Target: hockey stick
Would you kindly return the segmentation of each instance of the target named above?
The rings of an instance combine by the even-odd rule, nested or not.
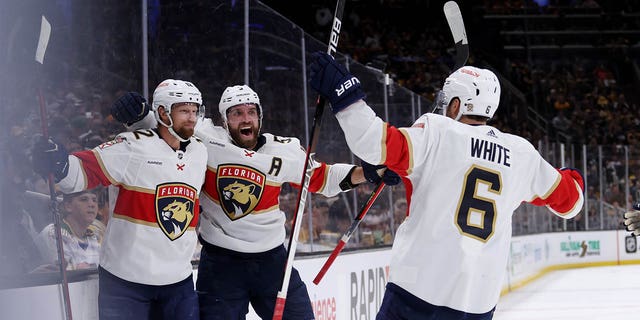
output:
[[[310,180],[313,170],[311,155],[314,153],[320,130],[323,112],[325,107],[326,101],[323,96],[318,96],[310,137],[311,137],[306,152],[305,164],[302,179],[300,183],[300,191],[298,195],[297,206],[292,219],[292,228],[288,246],[287,259],[285,263],[281,289],[278,293],[276,299],[273,316],[272,320],[280,320],[283,316],[293,264],[303,213],[307,197]],[[336,52],[342,24],[342,17],[346,0],[337,0],[327,52],[331,56]]]
[[[336,258],[343,249],[346,244],[366,214],[385,186],[384,182],[382,180],[375,188],[361,208],[358,214],[348,229],[341,238],[331,254],[326,261],[312,282],[317,285],[321,281],[325,274],[333,263]]]
[[[57,248],[61,279],[66,318],[68,320],[72,320],[72,315],[68,281],[65,263],[63,241],[61,231],[61,221],[57,207],[56,193],[53,173],[49,172],[47,179],[48,183],[50,198],[50,207],[53,218],[53,222]],[[42,16],[40,32],[35,59],[42,67],[51,32],[51,26],[46,17]],[[38,88],[39,103],[42,134],[45,140],[49,138],[48,130],[46,106],[42,90]]]
[[[456,55],[455,60],[454,71],[465,65],[469,57],[469,50],[467,37],[460,9],[458,5],[455,1],[449,1],[444,4],[443,9],[445,16],[453,37],[455,44]]]

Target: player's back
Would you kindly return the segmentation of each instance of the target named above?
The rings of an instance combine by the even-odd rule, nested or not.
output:
[[[498,298],[504,276],[511,232],[511,215],[522,201],[530,201],[537,195],[544,196],[559,178],[557,171],[542,159],[530,143],[519,137],[503,133],[490,126],[475,126],[467,125],[439,115],[430,114],[426,116],[424,128],[405,129],[411,141],[413,166],[408,176],[411,183],[406,189],[412,190],[410,199],[410,215],[400,227],[395,238],[390,280],[422,299],[434,304],[474,313],[483,313],[493,308]]]

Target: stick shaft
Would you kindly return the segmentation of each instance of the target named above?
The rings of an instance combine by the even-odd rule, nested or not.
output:
[[[306,156],[304,169],[300,187],[296,209],[292,221],[293,226],[289,240],[287,254],[281,288],[277,295],[273,316],[272,320],[281,320],[283,316],[291,273],[300,230],[301,220],[304,210],[307,197],[310,180],[313,170],[312,159],[312,155],[315,151],[322,121],[322,117],[326,102],[323,97],[318,96],[314,115],[309,144],[306,151]],[[328,54],[332,55],[336,52],[342,24],[342,17],[346,0],[337,0],[327,52]]]
[[[331,254],[326,261],[312,282],[317,285],[322,279],[337,257],[351,237],[359,225],[362,220],[373,204],[385,186],[384,182],[381,181],[370,195],[367,201],[363,205],[360,210],[358,214],[348,229],[341,238]]]
[[[63,240],[61,230],[61,221],[57,207],[56,193],[53,173],[49,172],[47,179],[50,197],[50,209],[53,220],[54,230],[60,270],[61,281],[66,318],[68,320],[72,320],[72,315],[70,298],[69,287],[66,268],[66,261],[64,254]],[[47,116],[46,105],[42,91],[38,89],[42,134],[45,139],[49,139]]]

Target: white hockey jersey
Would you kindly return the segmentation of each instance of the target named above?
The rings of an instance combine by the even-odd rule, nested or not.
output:
[[[203,210],[198,228],[199,235],[208,243],[234,251],[248,253],[264,252],[283,244],[285,237],[285,216],[279,207],[279,196],[282,185],[288,183],[299,187],[306,157],[306,152],[297,138],[276,136],[268,133],[261,134],[262,144],[256,151],[244,149],[233,144],[224,127],[214,126],[209,118],[196,125],[196,135],[204,142],[209,154],[206,179],[201,200]],[[331,197],[342,191],[339,185],[354,166],[346,164],[337,164],[329,165],[315,161],[313,174],[310,180],[309,191]]]
[[[57,184],[64,193],[75,192],[102,184],[118,186],[118,194],[112,216],[108,224],[101,250],[100,265],[109,272],[127,281],[151,285],[166,285],[182,281],[192,274],[191,258],[197,242],[195,229],[199,214],[199,193],[203,184],[206,170],[207,154],[204,144],[192,137],[184,150],[173,150],[154,130],[137,130],[117,135],[115,140],[104,143],[94,149],[75,153],[69,157],[70,163],[68,175]]]
[[[485,313],[492,309],[497,303],[505,275],[511,235],[512,213],[524,200],[539,205],[546,205],[555,213],[564,218],[574,217],[581,209],[583,202],[581,185],[566,171],[558,171],[543,159],[528,141],[486,125],[476,126],[467,125],[437,114],[425,114],[410,128],[397,129],[383,122],[362,100],[336,114],[350,148],[362,160],[375,164],[383,163],[403,177],[409,206],[407,219],[399,226],[393,245],[389,281],[401,287],[417,297],[432,304],[472,313]]]

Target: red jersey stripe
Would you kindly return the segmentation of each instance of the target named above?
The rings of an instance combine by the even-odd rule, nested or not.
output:
[[[138,221],[138,223],[147,222],[156,225],[157,223],[155,192],[139,188],[133,189],[129,189],[120,185],[117,200],[114,209],[114,216],[117,215],[124,217],[131,221]],[[194,208],[193,209],[194,217],[189,225],[191,227],[195,227],[197,224],[199,212],[199,199],[196,199]]]
[[[320,166],[314,170],[309,182],[309,187],[308,191],[312,193],[317,193],[322,191],[326,184],[328,173],[328,166],[324,163],[320,163]],[[299,190],[300,187],[299,183],[292,183],[291,186]]]
[[[409,175],[413,165],[411,153],[412,150],[410,141],[406,135],[406,132],[398,129],[388,124],[385,133],[386,131],[386,137],[383,154],[386,154],[386,158],[383,159],[385,164],[392,170],[401,176],[405,176]]]
[[[582,181],[577,181],[576,177],[573,177],[570,170],[563,170],[565,171],[558,170],[561,175],[561,179],[552,188],[552,190],[548,197],[544,198],[539,197],[530,202],[533,204],[538,206],[543,205],[547,205],[552,209],[562,215],[569,213],[574,211],[582,191]]]
[[[87,150],[78,152],[72,154],[80,159],[83,172],[86,178],[87,184],[86,188],[91,189],[96,187],[100,184],[106,186],[113,184],[117,184],[115,180],[108,175],[104,169],[101,159],[97,157],[97,153],[92,150]]]

